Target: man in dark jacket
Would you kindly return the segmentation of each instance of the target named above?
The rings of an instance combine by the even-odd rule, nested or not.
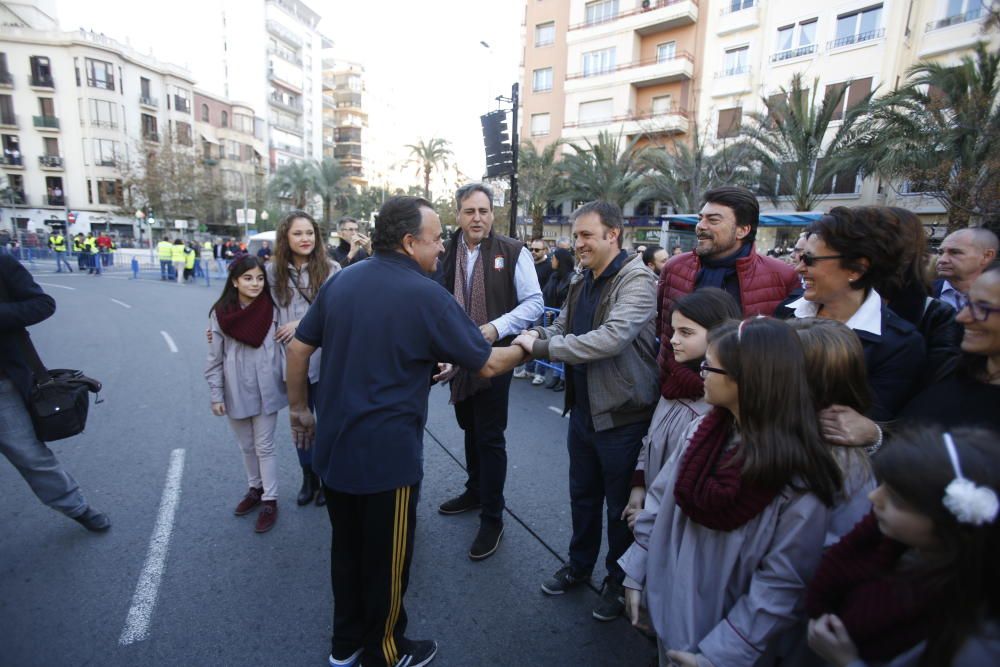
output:
[[[109,518],[88,505],[76,482],[46,445],[37,438],[26,405],[33,379],[32,372],[25,360],[26,328],[50,317],[55,312],[55,301],[36,284],[28,271],[13,256],[0,254],[0,362],[0,451],[18,470],[41,501],[77,521],[89,530],[99,532],[107,530],[111,524]]]
[[[330,256],[344,268],[354,263],[364,260],[370,256],[372,248],[371,240],[359,232],[359,225],[356,219],[345,216],[339,220],[338,227],[340,238],[339,244],[331,250]]]

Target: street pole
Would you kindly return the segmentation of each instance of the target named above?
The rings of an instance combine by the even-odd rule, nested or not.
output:
[[[509,235],[512,238],[517,238],[517,229],[516,225],[517,219],[518,195],[517,171],[518,165],[519,144],[518,121],[519,89],[519,84],[515,82],[512,87],[512,101],[513,109],[511,135],[513,166],[513,170],[510,176],[511,206],[510,216]]]
[[[246,178],[242,171],[237,171],[240,175],[243,192],[243,201],[244,205],[243,207],[244,223],[246,226],[244,229],[244,241],[249,245],[248,230],[249,221],[248,216],[248,196]]]

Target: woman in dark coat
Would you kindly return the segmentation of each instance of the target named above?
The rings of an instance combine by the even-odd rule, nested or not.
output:
[[[554,252],[551,260],[553,271],[543,289],[544,303],[546,307],[555,308],[561,308],[565,301],[571,280],[574,275],[574,261],[572,253],[568,250],[558,247]]]

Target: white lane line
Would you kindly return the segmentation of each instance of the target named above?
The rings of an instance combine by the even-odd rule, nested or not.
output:
[[[555,406],[548,406],[548,409],[558,414],[567,418],[570,416],[568,414],[564,415],[563,414],[563,409]]]
[[[178,349],[175,343],[169,334],[165,331],[160,331],[160,332],[166,343],[168,347],[172,353],[177,353]]]
[[[127,309],[131,309],[132,307],[128,304],[119,300],[112,298],[110,300],[115,303]]]
[[[176,449],[171,452],[167,475],[157,518],[146,557],[119,642],[123,647],[148,638],[150,624],[163,574],[174,522],[175,513],[180,499],[181,485],[185,455],[185,449]]]
[[[76,290],[76,288],[63,285],[47,283],[41,282],[36,283],[41,286],[59,288],[74,291]]]

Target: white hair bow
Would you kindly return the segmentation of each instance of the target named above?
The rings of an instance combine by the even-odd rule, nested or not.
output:
[[[977,525],[994,522],[1000,509],[1000,503],[994,490],[985,486],[979,486],[962,475],[957,451],[950,433],[945,433],[943,437],[956,477],[946,488],[943,503],[948,510],[962,523]]]

